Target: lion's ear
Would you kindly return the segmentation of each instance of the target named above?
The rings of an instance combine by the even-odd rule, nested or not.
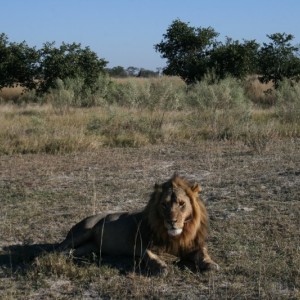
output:
[[[200,193],[202,190],[199,184],[197,183],[195,183],[191,188],[192,192],[196,193]]]
[[[172,186],[174,189],[178,188],[178,186],[176,182],[174,181],[172,181]]]

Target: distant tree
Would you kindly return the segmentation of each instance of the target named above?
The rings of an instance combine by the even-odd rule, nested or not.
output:
[[[121,66],[117,66],[112,68],[107,68],[106,70],[111,77],[122,78],[127,77],[128,75],[125,69],[123,69],[125,68]]]
[[[30,89],[35,88],[36,84],[35,78],[37,77],[38,67],[38,61],[39,55],[37,51],[33,48],[29,47],[25,42],[19,43],[12,43],[8,41],[8,37],[3,32],[0,36],[0,89],[4,87],[8,87],[12,86],[17,85]]]
[[[215,47],[211,53],[210,60],[210,68],[214,70],[216,74],[217,78],[222,79],[229,75],[238,78],[242,79],[249,74],[256,74],[258,65],[257,61],[258,57],[258,52],[259,44],[255,40],[240,42],[236,40],[235,41],[230,38],[227,38],[225,44],[219,43],[217,47]]]
[[[40,57],[39,68],[39,73],[40,79],[38,87],[38,91],[42,93],[46,92],[51,88],[55,87],[55,83],[58,78],[62,80],[69,78],[81,77],[84,81],[84,88],[88,88],[93,92],[96,83],[100,73],[104,72],[104,68],[107,63],[104,59],[99,59],[95,52],[91,51],[89,47],[81,48],[81,45],[74,43],[70,44],[62,43],[59,47],[55,47],[55,42],[50,43],[45,43],[39,53]]]
[[[156,51],[160,52],[163,58],[167,59],[167,65],[162,72],[167,75],[177,75],[183,78],[186,82],[190,83],[201,79],[208,70],[209,66],[211,52],[217,43],[215,38],[219,35],[212,27],[204,28],[197,28],[189,26],[189,23],[185,23],[177,19],[168,27],[167,31],[163,36],[163,40],[154,46]]]
[[[278,88],[280,82],[285,78],[295,78],[300,75],[300,59],[297,53],[300,49],[299,46],[293,46],[291,43],[294,37],[290,34],[282,33],[276,33],[266,36],[272,41],[268,43],[264,43],[259,52],[259,67],[261,76],[259,78],[261,82],[266,83],[270,81],[274,82],[274,87]]]
[[[151,70],[146,70],[148,69],[141,68],[138,73],[137,76],[138,77],[142,77],[147,78],[152,77],[156,77],[160,74],[159,73]]]
[[[126,71],[127,75],[133,77],[137,76],[139,72],[139,68],[138,68],[131,66],[127,68]]]

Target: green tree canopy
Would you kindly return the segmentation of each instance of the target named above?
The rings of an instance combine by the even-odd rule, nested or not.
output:
[[[279,85],[279,82],[283,80],[283,78],[297,78],[300,74],[300,60],[296,52],[300,50],[298,46],[293,46],[290,42],[294,39],[293,35],[284,33],[276,33],[266,36],[272,41],[268,43],[264,43],[259,52],[259,57],[260,75],[260,81],[266,83],[272,80],[276,89]]]
[[[37,77],[38,69],[38,64],[39,56],[38,51],[34,48],[29,47],[25,42],[19,43],[12,43],[8,41],[8,37],[4,34],[0,34],[0,89],[4,87],[8,87],[16,85],[21,85],[22,87],[30,89],[35,88],[36,84],[35,78]]]
[[[218,33],[211,27],[206,28],[194,27],[177,19],[168,27],[162,41],[154,46],[156,51],[160,52],[162,57],[167,59],[167,66],[163,69],[164,74],[171,75],[177,75],[181,77],[188,83],[200,81],[206,73],[213,71],[216,79],[222,79],[229,75],[238,78],[243,78],[248,75],[253,74],[259,74],[261,82],[267,82],[272,81],[276,89],[280,81],[284,78],[290,78],[299,79],[300,73],[300,59],[298,54],[299,48],[290,44],[293,37],[291,34],[277,33],[266,36],[272,40],[269,44],[264,43],[262,47],[254,40],[240,42],[227,37],[225,44],[216,40]]]
[[[96,87],[96,83],[101,72],[104,72],[104,68],[107,63],[104,59],[99,59],[96,53],[91,51],[89,47],[82,48],[80,44],[73,43],[71,44],[62,43],[59,47],[55,47],[55,43],[45,43],[41,50],[36,50],[35,47],[29,47],[25,42],[19,43],[13,43],[8,41],[8,37],[4,34],[0,34],[0,88],[18,85],[28,89],[35,89],[41,93],[47,92],[50,88],[54,87],[57,79],[65,80],[67,78],[74,78],[78,77],[84,79],[84,88],[88,88],[92,93]]]
[[[80,77],[84,79],[85,86],[93,90],[95,84],[100,73],[103,72],[107,63],[104,59],[99,59],[95,52],[91,51],[89,47],[81,48],[81,45],[74,43],[70,44],[62,43],[59,47],[55,47],[55,42],[50,43],[45,43],[39,52],[40,56],[40,66],[39,70],[40,82],[38,88],[38,92],[45,92],[54,87],[55,83],[58,78],[63,80],[67,78],[73,78]]]
[[[201,27],[197,28],[189,26],[189,23],[185,23],[177,19],[168,27],[166,34],[163,35],[163,40],[154,46],[156,51],[160,52],[163,58],[167,59],[167,67],[162,71],[167,75],[177,75],[183,78],[186,82],[190,83],[201,79],[208,70],[210,54],[216,43],[216,38],[218,34],[212,27],[202,28]]]
[[[217,47],[215,47],[211,54],[210,59],[210,66],[215,72],[218,78],[223,79],[228,75],[238,78],[242,79],[249,74],[253,74],[257,72],[258,64],[258,52],[259,44],[255,40],[240,42],[227,37],[225,44],[219,43]]]

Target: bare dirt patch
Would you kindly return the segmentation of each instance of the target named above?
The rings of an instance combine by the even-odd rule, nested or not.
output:
[[[0,298],[27,298],[36,299],[47,298],[72,299],[113,298],[224,299],[228,298],[265,299],[297,299],[300,294],[300,140],[286,140],[273,142],[262,154],[252,154],[242,145],[219,142],[204,142],[199,145],[163,145],[144,148],[103,148],[95,152],[61,155],[33,154],[0,157],[0,201],[1,205],[0,240]],[[129,210],[141,208],[145,205],[154,184],[169,178],[176,170],[181,175],[200,183],[203,189],[202,196],[206,203],[210,219],[210,239],[208,243],[212,257],[222,268],[220,272],[194,273],[171,265],[167,277],[149,277],[133,272],[130,266],[125,268],[123,264],[103,265],[96,261],[75,262],[54,253],[42,253],[43,249],[52,250],[54,244],[61,241],[71,226],[84,217],[95,212]]]

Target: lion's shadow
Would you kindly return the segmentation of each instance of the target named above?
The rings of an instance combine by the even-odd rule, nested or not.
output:
[[[13,271],[17,270],[24,269],[37,257],[42,255],[42,254],[55,252],[59,244],[49,244],[45,243],[45,244],[18,245],[11,245],[2,247],[0,254],[0,268],[8,268]]]
[[[17,245],[11,245],[2,247],[0,255],[0,268],[3,270],[9,270],[9,272],[26,272],[27,269],[31,267],[34,260],[40,256],[53,253],[57,253],[59,244],[58,243],[50,244],[45,243],[45,244]],[[77,258],[72,258],[76,264],[86,266],[87,262],[96,264],[99,266],[106,266],[118,270],[119,274],[126,275],[129,273],[133,272],[148,276],[155,275],[149,272],[145,267],[141,265],[135,260],[129,257],[123,256],[112,257],[108,256],[104,256],[100,258],[95,256],[75,259]],[[185,269],[187,268],[194,272],[197,270],[193,266],[189,266],[184,263],[183,265],[181,261],[168,261],[172,265],[176,265],[180,269]]]
[[[2,247],[0,254],[0,269],[5,270],[9,270],[9,272],[25,272],[31,266],[35,259],[41,256],[53,253],[58,253],[58,243],[54,244],[46,244],[16,245],[11,245]],[[93,263],[99,266],[107,266],[116,269],[121,274],[127,274],[135,270],[135,272],[143,273],[144,275],[144,270],[135,264],[132,258],[120,256],[116,257],[105,256],[101,258],[101,260],[97,257],[71,258],[76,264],[86,266],[86,262]]]

